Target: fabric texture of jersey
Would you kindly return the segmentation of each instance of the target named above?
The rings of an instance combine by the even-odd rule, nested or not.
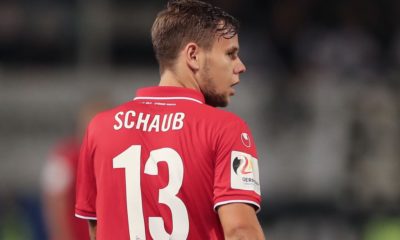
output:
[[[75,212],[77,217],[97,220],[97,239],[223,239],[223,231],[215,209],[221,205],[236,202],[252,204],[257,211],[260,207],[260,191],[257,154],[254,140],[246,123],[234,114],[206,105],[202,94],[195,90],[176,87],[151,87],[139,89],[134,100],[121,105],[111,110],[98,114],[89,124],[81,149],[77,183],[77,198]]]

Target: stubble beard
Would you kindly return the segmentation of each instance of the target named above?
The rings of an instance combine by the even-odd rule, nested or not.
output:
[[[201,75],[203,84],[201,90],[204,96],[206,104],[215,107],[225,107],[228,105],[228,101],[226,96],[224,94],[220,94],[216,92],[216,88],[214,83],[215,81],[209,72],[209,67],[207,62],[206,61],[204,68],[204,70]]]

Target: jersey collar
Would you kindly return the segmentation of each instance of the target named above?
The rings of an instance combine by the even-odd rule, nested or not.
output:
[[[157,86],[155,87],[151,87],[141,88],[137,90],[135,100],[181,100],[192,101],[197,102],[203,104],[205,103],[204,97],[201,92],[192,89],[180,87],[164,86]]]

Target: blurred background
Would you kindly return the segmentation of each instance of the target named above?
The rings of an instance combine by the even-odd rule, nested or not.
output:
[[[263,205],[259,216],[268,240],[400,240],[400,2],[395,0],[284,0],[264,1],[216,0],[211,2],[227,10],[241,21],[240,43],[242,59],[247,66],[237,93],[228,109],[235,112],[248,122],[256,140],[259,154],[263,200]],[[77,132],[83,105],[95,96],[104,98],[113,106],[132,99],[138,87],[157,84],[159,79],[157,64],[153,55],[149,32],[153,19],[167,1],[100,0],[96,1],[72,0],[0,0],[0,239],[9,240],[49,239],[49,235],[44,218],[46,189],[60,189],[63,174],[49,174],[46,166],[59,142]]]

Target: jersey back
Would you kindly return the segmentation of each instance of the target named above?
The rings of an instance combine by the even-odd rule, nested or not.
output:
[[[205,105],[203,95],[193,90],[169,87],[156,87],[139,90],[135,99],[116,108],[100,114],[94,118],[89,126],[82,146],[78,173],[76,215],[79,217],[97,220],[97,239],[223,239],[223,231],[215,209],[220,205],[235,202],[243,202],[251,204],[258,210],[260,201],[260,189],[258,177],[258,164],[254,142],[247,125],[238,117],[230,113]]]

